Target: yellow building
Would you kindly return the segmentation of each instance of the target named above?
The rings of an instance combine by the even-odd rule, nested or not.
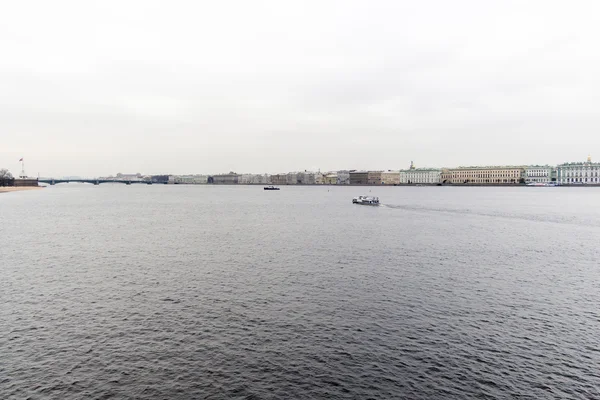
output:
[[[381,173],[381,183],[385,185],[398,185],[400,182],[400,172],[398,171],[385,171]]]
[[[441,178],[442,183],[463,184],[520,184],[525,172],[525,167],[517,166],[490,166],[488,167],[461,167],[449,169],[442,169]]]
[[[323,183],[326,185],[333,185],[337,184],[337,178],[338,178],[337,174],[326,174],[323,178]]]

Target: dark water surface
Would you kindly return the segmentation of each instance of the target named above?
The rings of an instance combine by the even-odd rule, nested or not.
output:
[[[284,187],[278,192],[264,192],[262,187],[70,185],[0,195],[0,399],[144,399],[293,399],[409,399],[600,398],[600,189],[572,188],[396,188]],[[386,204],[378,208],[351,205],[352,196],[370,192]]]

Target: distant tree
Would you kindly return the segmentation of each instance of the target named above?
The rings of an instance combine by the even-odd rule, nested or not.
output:
[[[14,178],[10,172],[6,169],[0,169],[0,186],[13,186],[14,184]]]
[[[524,178],[520,178],[519,183],[520,184],[525,184],[525,182],[526,182]]]

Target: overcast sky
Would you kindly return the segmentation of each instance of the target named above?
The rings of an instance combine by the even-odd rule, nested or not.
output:
[[[108,1],[20,0],[3,2],[0,11],[0,166],[19,173],[19,157],[25,157],[27,174],[98,176],[120,172],[162,173],[277,172],[311,169],[405,169],[413,159],[418,167],[496,164],[528,164],[586,160],[588,153],[600,161],[600,1],[484,1],[480,0],[378,1],[257,1]]]

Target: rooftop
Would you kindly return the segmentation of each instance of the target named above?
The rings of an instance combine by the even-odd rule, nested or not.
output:
[[[565,162],[567,163],[559,164],[558,167],[565,166],[600,166],[600,162]]]
[[[409,169],[399,170],[402,172],[437,172],[441,171],[441,168],[411,168],[413,169]]]
[[[515,166],[506,165],[502,166],[461,166],[453,168],[447,168],[448,170],[469,169],[523,169],[527,167],[525,166]]]

